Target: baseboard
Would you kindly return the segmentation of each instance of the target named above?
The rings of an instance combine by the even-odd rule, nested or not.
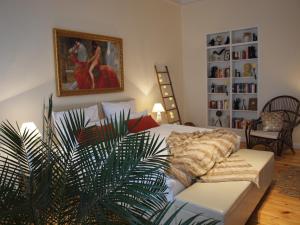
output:
[[[300,143],[294,143],[294,147],[296,150],[300,150]]]

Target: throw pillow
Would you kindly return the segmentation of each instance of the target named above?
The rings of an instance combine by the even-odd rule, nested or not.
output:
[[[160,125],[150,116],[152,115],[148,115],[141,118],[131,119],[128,122],[128,129],[130,133],[136,133],[152,128],[157,127]]]
[[[76,137],[78,143],[80,144],[89,143],[92,141],[102,141],[106,138],[108,138],[109,133],[111,133],[113,128],[109,123],[108,125],[96,126],[94,126],[88,127],[79,131]]]
[[[263,131],[276,132],[280,131],[282,129],[283,125],[284,112],[262,112],[261,115],[262,123],[262,127]]]

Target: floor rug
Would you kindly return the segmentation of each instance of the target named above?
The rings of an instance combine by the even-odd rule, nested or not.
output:
[[[275,184],[274,188],[278,190],[280,193],[293,197],[300,198],[300,166],[294,166],[285,164],[279,168],[275,178]]]

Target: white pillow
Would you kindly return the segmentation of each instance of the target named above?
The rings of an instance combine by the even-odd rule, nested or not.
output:
[[[86,108],[83,108],[83,110],[85,114],[85,121],[86,123],[89,119],[91,124],[91,122],[99,121],[98,105],[94,105]],[[64,115],[65,113],[68,118],[68,114],[67,111],[63,111],[59,112],[52,112],[53,120],[57,126],[61,127],[62,123],[61,124],[61,120],[64,121]],[[74,109],[74,110],[79,112],[81,110],[79,109]]]
[[[91,121],[90,124],[89,122],[87,127],[94,126],[98,126],[105,125],[106,119],[104,118],[102,119],[101,119],[97,121]]]
[[[124,111],[125,115],[125,117],[128,115],[129,109],[131,114],[137,113],[135,111],[135,100],[129,100],[131,101],[115,102],[102,102],[103,112],[104,110],[105,117],[109,117],[108,118],[117,116],[117,119],[119,116],[121,114],[119,113]]]
[[[94,105],[83,109],[85,114],[85,118],[90,120],[90,122],[99,121],[99,117],[98,106],[96,105]]]
[[[143,116],[147,116],[148,115],[148,111],[146,110],[145,110],[141,112],[131,113],[130,115],[130,119],[134,119],[139,118]]]

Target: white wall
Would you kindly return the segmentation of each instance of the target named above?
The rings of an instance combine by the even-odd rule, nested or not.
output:
[[[52,32],[53,27],[118,37],[123,39],[124,68],[125,80],[125,91],[117,93],[54,98],[54,104],[59,105],[98,102],[105,100],[120,99],[133,96],[137,101],[137,108],[141,110],[146,109],[151,110],[154,102],[161,101],[153,64],[159,63],[169,65],[179,103],[182,108],[181,80],[182,62],[181,44],[180,11],[180,6],[161,0],[25,0],[0,0],[0,88],[0,121],[7,119],[21,123],[25,121],[34,121],[40,128],[42,120],[42,102],[47,99],[51,92],[55,94],[55,77]]]
[[[59,105],[97,102],[105,100],[133,97],[137,99],[137,106],[139,110],[146,108],[151,109],[153,102],[161,101],[153,67],[155,63],[167,64],[170,68],[178,101],[185,121],[192,121],[201,126],[206,126],[206,95],[205,34],[230,29],[258,25],[260,29],[262,46],[261,53],[262,59],[259,106],[263,105],[271,97],[282,94],[289,94],[300,98],[300,13],[300,0],[205,0],[185,5],[181,7],[163,0],[28,0],[0,0],[0,7],[0,121],[7,119],[21,123],[25,121],[33,121],[41,126],[42,101],[47,100],[50,93],[55,93],[55,79],[52,34],[53,27],[119,37],[123,38],[125,86],[125,91],[120,93],[54,98],[54,103]],[[296,128],[295,137],[296,142],[300,143],[300,128]],[[183,77],[180,71],[184,71]]]
[[[206,94],[206,50],[205,42],[206,34],[231,29],[236,29],[246,27],[259,26],[262,59],[261,63],[260,74],[259,106],[261,107],[271,98],[280,95],[285,94],[294,96],[300,99],[300,0],[204,0],[198,2],[186,5],[182,7],[183,60],[183,77],[184,85],[183,89],[184,97],[184,114],[186,120],[190,120],[201,126],[206,126],[206,109],[207,105]],[[294,133],[294,141],[300,145],[300,125]]]

